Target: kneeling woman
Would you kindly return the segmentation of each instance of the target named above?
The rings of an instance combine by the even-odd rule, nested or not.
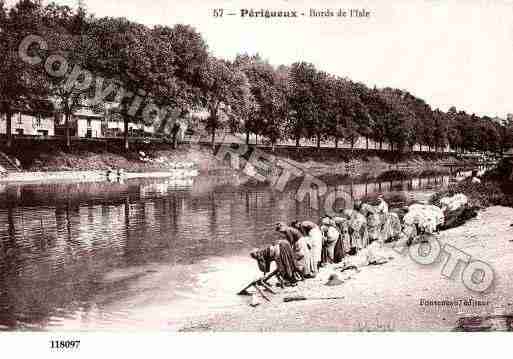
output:
[[[275,261],[277,268],[277,276],[282,288],[287,284],[291,286],[295,286],[301,273],[296,264],[291,246],[287,240],[280,240],[275,244],[263,249],[255,249],[249,255],[257,261],[259,268],[262,272],[267,273],[270,271],[271,262]]]
[[[315,277],[317,273],[317,269],[309,244],[309,239],[303,235],[300,231],[295,228],[284,223],[278,223],[276,229],[280,233],[284,235],[291,245],[293,250],[297,266],[303,278],[311,278]]]
[[[298,222],[297,221],[292,223],[292,226],[299,230],[307,239],[307,242],[314,260],[316,269],[320,267],[322,260],[322,254],[323,236],[321,231],[318,225],[310,221],[306,221]]]

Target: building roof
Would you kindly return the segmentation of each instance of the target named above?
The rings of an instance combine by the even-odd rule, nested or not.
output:
[[[52,102],[48,100],[42,99],[34,99],[29,102],[19,105],[12,108],[17,112],[34,116],[48,117],[52,117],[54,113],[54,106]]]
[[[74,112],[74,116],[81,117],[85,117],[95,119],[103,119],[105,115],[94,113],[91,109],[87,108],[83,108]]]

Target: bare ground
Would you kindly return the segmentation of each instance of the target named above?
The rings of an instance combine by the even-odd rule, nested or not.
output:
[[[454,329],[459,317],[471,315],[504,314],[513,312],[513,226],[513,208],[494,206],[480,212],[478,217],[459,227],[442,232],[439,237],[440,243],[449,244],[469,254],[472,258],[487,262],[495,270],[495,281],[484,294],[468,291],[461,280],[461,264],[450,279],[441,275],[447,255],[442,255],[437,263],[429,265],[419,265],[408,256],[399,254],[389,247],[386,254],[394,259],[382,265],[361,267],[359,272],[349,270],[338,275],[345,282],[338,286],[325,286],[325,282],[336,269],[332,267],[323,269],[317,278],[300,283],[297,287],[280,290],[277,295],[271,295],[271,302],[264,302],[255,308],[248,306],[235,308],[231,311],[202,317],[190,318],[181,331],[448,331]],[[481,306],[420,306],[421,299],[434,300],[474,299],[489,303]],[[342,299],[283,302],[283,297],[296,295],[311,297],[345,297]]]

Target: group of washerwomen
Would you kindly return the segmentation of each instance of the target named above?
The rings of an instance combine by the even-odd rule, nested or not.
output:
[[[272,245],[263,249],[254,249],[250,254],[257,262],[260,270],[265,273],[269,273],[272,261],[276,263],[278,281],[282,285],[295,286],[298,280],[313,278],[317,275],[320,268],[329,263],[340,263],[348,255],[354,255],[375,241],[385,242],[396,240],[401,233],[402,227],[400,219],[397,213],[389,212],[388,205],[381,196],[377,207],[366,203],[355,202],[353,209],[345,209],[339,217],[324,216],[318,225],[311,221],[295,221],[288,224],[281,222],[276,224],[276,231],[281,234],[282,238]]]
[[[281,223],[276,224],[276,230],[282,235],[282,239],[275,244],[263,249],[254,249],[250,255],[256,260],[261,271],[268,274],[272,261],[276,263],[278,279],[282,287],[286,284],[294,286],[298,280],[315,277],[321,267],[328,263],[339,263],[348,255],[354,255],[365,249],[364,256],[368,264],[381,264],[383,260],[378,253],[383,243],[399,240],[407,246],[418,240],[424,240],[444,229],[460,225],[476,215],[476,208],[470,205],[469,198],[461,192],[441,198],[439,205],[414,203],[406,207],[390,210],[382,196],[378,197],[378,205],[374,206],[367,203],[355,202],[353,208],[343,210],[340,216],[323,216],[319,225],[310,221],[295,221],[289,224]]]

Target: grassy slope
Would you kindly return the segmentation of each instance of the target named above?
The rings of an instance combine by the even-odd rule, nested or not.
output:
[[[94,170],[113,168],[122,168],[128,171],[144,171],[168,168],[177,162],[193,162],[202,170],[226,169],[228,165],[217,160],[208,146],[181,146],[179,150],[174,150],[167,144],[144,144],[140,143],[132,146],[133,150],[127,153],[121,150],[119,144],[105,144],[80,142],[73,145],[73,150],[65,151],[63,144],[43,142],[22,143],[18,141],[13,149],[0,148],[11,156],[19,159],[24,169],[30,171]],[[385,171],[408,167],[408,171],[435,170],[439,171],[443,169],[439,164],[455,159],[447,155],[439,155],[431,153],[416,154],[398,154],[376,151],[322,149],[318,151],[314,148],[302,148],[298,151],[292,148],[277,148],[273,155],[292,163],[313,175],[339,174],[343,173],[354,176],[367,173],[374,177]],[[159,159],[158,161],[144,162],[140,160],[140,151],[144,151],[150,158]]]

